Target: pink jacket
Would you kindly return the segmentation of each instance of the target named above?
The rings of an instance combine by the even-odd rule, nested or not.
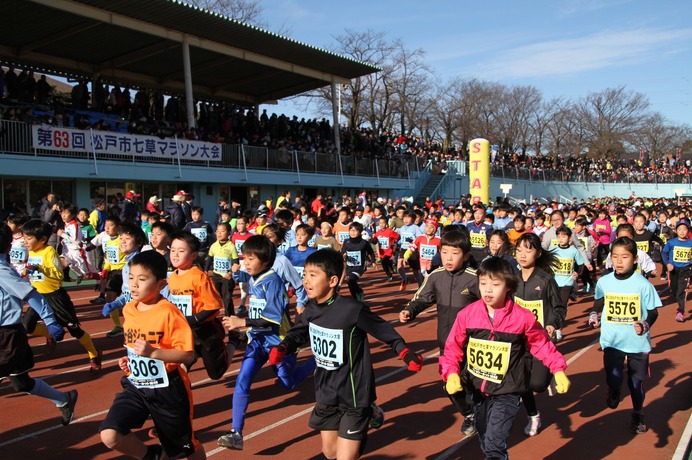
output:
[[[553,374],[565,370],[567,366],[564,358],[557,350],[545,330],[536,320],[532,312],[517,305],[512,299],[507,298],[504,308],[495,310],[493,322],[490,321],[486,306],[483,300],[476,301],[460,311],[445,344],[444,355],[439,357],[439,370],[444,382],[451,373],[459,373],[466,388],[469,384],[473,387],[466,390],[477,390],[487,395],[492,395],[524,392],[528,389],[529,377],[526,371],[525,356],[527,350],[546,365]],[[487,343],[492,342],[509,347],[509,359],[492,348],[477,348],[474,356],[466,356],[470,339],[479,339]],[[470,368],[476,368],[487,374],[487,378],[480,377],[478,372],[472,373]]]
[[[598,236],[598,240],[601,244],[605,245],[609,245],[611,241],[612,230],[611,226],[611,222],[608,218],[604,219],[598,219],[598,218],[593,221],[592,227]]]

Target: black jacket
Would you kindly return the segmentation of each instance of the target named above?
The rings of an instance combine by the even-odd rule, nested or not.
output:
[[[559,290],[553,274],[537,267],[525,282],[520,274],[518,278],[518,286],[514,298],[515,302],[521,306],[523,302],[540,301],[541,312],[529,308],[534,314],[537,320],[543,319],[543,327],[550,325],[557,329],[561,329],[566,313],[566,306],[562,302]]]
[[[467,264],[456,272],[450,272],[443,268],[433,271],[425,280],[405,309],[411,313],[412,320],[421,312],[437,304],[438,325],[437,330],[437,339],[441,355],[444,351],[444,346],[458,313],[466,306],[480,299],[476,271]]]

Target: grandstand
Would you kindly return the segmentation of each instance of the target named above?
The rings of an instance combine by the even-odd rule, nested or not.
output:
[[[0,155],[3,208],[32,210],[49,189],[65,199],[87,207],[96,196],[112,196],[133,188],[145,196],[157,195],[167,199],[180,189],[194,192],[200,205],[213,208],[219,196],[232,197],[247,204],[260,197],[277,196],[286,189],[297,195],[315,196],[318,191],[333,196],[368,189],[386,196],[393,190],[412,188],[426,164],[413,158],[391,160],[342,156],[330,152],[306,151],[200,141],[191,136],[195,123],[193,101],[231,104],[251,109],[268,102],[331,84],[333,89],[355,77],[371,73],[377,68],[170,0],[100,2],[87,0],[10,0],[4,5],[8,20],[0,40],[0,65],[73,79],[155,91],[180,98],[187,111],[183,134],[173,137],[165,137],[176,132],[132,134],[127,120],[96,110],[63,110],[60,114],[44,106],[19,104],[19,120],[1,120]],[[59,125],[42,122],[66,114]],[[107,132],[91,128],[100,121]]]

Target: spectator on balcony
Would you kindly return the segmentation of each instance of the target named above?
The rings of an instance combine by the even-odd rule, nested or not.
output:
[[[184,191],[180,191],[174,195],[166,208],[166,213],[170,215],[170,223],[177,229],[182,230],[186,224],[185,217],[182,208],[182,204],[185,200],[185,196]],[[179,192],[183,192],[182,194]]]
[[[72,88],[71,95],[72,103],[74,108],[80,110],[85,110],[88,108],[89,92],[86,80],[80,80],[79,83]]]
[[[46,75],[41,75],[40,80],[36,83],[36,87],[37,103],[42,104],[49,104],[50,102],[49,98],[50,98],[53,89],[47,81]]]

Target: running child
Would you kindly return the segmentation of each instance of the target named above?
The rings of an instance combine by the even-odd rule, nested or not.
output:
[[[455,394],[465,389],[473,394],[475,409],[475,419],[482,451],[487,458],[507,458],[507,448],[512,426],[519,409],[521,396],[528,386],[529,377],[526,373],[525,355],[528,351],[546,365],[555,377],[557,393],[567,393],[570,383],[564,371],[567,366],[563,357],[554,346],[544,328],[536,321],[533,313],[517,305],[512,299],[517,287],[517,273],[505,259],[494,257],[483,262],[477,272],[481,299],[464,308],[458,315],[446,342],[444,355],[440,356],[440,373],[449,394]],[[466,388],[462,385],[462,372],[465,378]],[[463,361],[467,365],[462,369]]]
[[[455,319],[462,309],[480,298],[477,287],[477,276],[476,271],[470,264],[472,245],[468,232],[464,232],[457,230],[452,230],[444,233],[441,242],[440,252],[442,267],[434,271],[429,275],[408,304],[399,314],[399,321],[403,324],[414,319],[423,311],[437,304],[437,341],[441,355],[444,354],[444,346]],[[461,427],[461,432],[468,436],[476,433],[473,408],[470,392],[463,391],[451,395],[445,391],[454,406],[464,417],[464,421]]]
[[[235,247],[238,256],[241,269],[244,267],[244,256],[242,252],[242,246],[247,239],[253,235],[253,234],[248,231],[248,218],[244,216],[239,216],[236,221],[236,231],[231,235],[231,240]],[[247,283],[241,282],[239,283],[240,293],[239,307],[235,310],[237,314],[244,314],[247,312],[246,307],[246,300],[248,292],[248,287]]]
[[[379,230],[372,236],[375,242],[377,247],[379,259],[388,281],[393,281],[393,273],[394,265],[392,260],[395,248],[400,238],[399,234],[387,225],[388,219],[382,215],[378,220]]]
[[[560,290],[561,304],[566,308],[570,299],[575,282],[578,276],[579,267],[586,264],[582,258],[581,253],[571,244],[573,236],[572,231],[564,225],[556,229],[556,235],[558,244],[550,247],[550,251],[554,253],[557,260],[554,270],[555,278],[557,284]],[[554,338],[558,341],[562,340],[563,336],[561,329],[556,329]],[[545,245],[542,246],[545,251]]]
[[[93,376],[101,371],[102,352],[96,349],[89,333],[81,329],[73,304],[67,292],[62,286],[63,271],[55,249],[46,243],[53,231],[50,225],[35,218],[23,225],[22,230],[29,255],[26,270],[32,285],[44,298],[53,311],[57,322],[60,326],[65,327],[72,336],[76,338],[88,353],[90,365],[89,371]],[[22,320],[24,327],[29,335],[34,334],[46,337],[48,350],[55,347],[52,336],[48,331],[45,324],[38,324],[39,314],[33,309],[29,309]]]
[[[641,275],[647,278],[655,276],[656,265],[646,252],[638,248],[637,249],[637,262],[636,267]],[[627,237],[634,240],[634,236],[635,232],[632,224],[622,223],[616,229],[615,234],[613,239],[623,237]],[[609,253],[605,261],[605,273],[609,273],[613,271],[613,264]]]
[[[223,303],[225,316],[231,316],[235,314],[232,296],[235,286],[235,282],[232,277],[231,268],[234,264],[239,264],[239,258],[234,245],[230,238],[232,230],[230,224],[223,222],[217,225],[216,234],[216,240],[209,249],[208,255],[205,264],[205,270],[212,281],[217,291],[221,296]]]
[[[343,246],[344,241],[350,237],[351,212],[349,207],[345,206],[339,210],[337,221],[334,223],[333,230],[336,239],[339,244],[340,248]]]
[[[573,231],[577,237],[583,244],[587,257],[587,261],[592,268],[594,267],[594,259],[597,249],[597,240],[588,227],[588,222],[586,218],[582,216],[575,218]],[[585,267],[581,270],[580,277],[583,284],[583,293],[586,294],[592,293],[595,288],[595,282],[593,279],[594,271]]]
[[[80,224],[76,220],[78,210],[77,206],[65,205],[61,211],[61,215],[64,225],[64,229],[57,229],[56,234],[62,239],[62,253],[60,256],[62,268],[71,268],[78,275],[77,284],[81,283],[84,278],[91,278],[97,271],[93,259],[89,260],[83,248],[83,238]]]
[[[248,342],[233,393],[232,414],[232,428],[230,432],[218,438],[218,445],[231,449],[243,450],[244,444],[242,435],[250,394],[250,387],[258,372],[269,358],[271,349],[279,344],[289,328],[288,303],[284,282],[272,268],[277,254],[276,246],[266,236],[256,235],[246,240],[243,246],[245,257],[245,271],[241,271],[238,266],[233,266],[233,276],[236,281],[250,281],[250,296],[248,317],[229,316],[223,317],[223,327],[230,332],[247,327]],[[315,361],[311,359],[300,367],[296,367],[297,357],[295,353],[291,353],[281,362],[273,362],[281,386],[290,390],[310,375],[315,370]]]
[[[262,235],[266,236],[273,243],[277,249],[277,254],[272,268],[280,278],[284,281],[289,299],[295,295],[297,300],[296,309],[297,314],[301,314],[308,299],[302,283],[302,278],[285,255],[279,253],[278,248],[284,240],[285,235],[285,231],[276,224],[268,224],[262,231]]]
[[[200,247],[198,253],[198,261],[202,266],[207,256],[207,254],[211,245],[215,240],[215,234],[211,226],[207,221],[203,220],[204,210],[202,207],[196,206],[191,207],[191,216],[192,220],[186,224],[183,230],[191,232],[200,242]]]
[[[26,266],[28,258],[28,248],[27,250],[22,230],[22,226],[30,220],[28,216],[20,215],[13,215],[8,218],[6,225],[12,233],[12,240],[9,252],[9,261],[11,265],[22,278],[26,275]]]
[[[280,344],[270,351],[270,364],[282,363],[309,339],[318,366],[315,372],[315,384],[316,404],[308,423],[310,427],[320,431],[323,454],[328,458],[356,459],[365,446],[369,422],[373,413],[373,405],[376,398],[376,388],[374,374],[371,362],[368,333],[390,346],[407,365],[409,370],[416,372],[422,368],[422,358],[407,348],[406,343],[391,325],[355,299],[338,295],[336,289],[340,282],[344,267],[343,257],[337,252],[328,249],[317,251],[306,260],[304,282],[310,300],[305,311]]]
[[[556,331],[561,329],[566,313],[553,272],[557,259],[552,252],[543,250],[539,237],[534,234],[526,233],[518,239],[516,247],[516,259],[520,267],[517,289],[514,295],[514,303],[532,312],[536,320],[546,331],[551,339],[556,338]],[[528,391],[522,394],[522,398],[529,420],[523,432],[528,436],[536,436],[541,426],[541,419],[535,400],[534,393],[542,393],[548,388],[553,377],[548,368],[539,360],[531,355],[527,355],[527,369],[530,374]]]
[[[504,230],[493,230],[488,243],[488,254],[485,259],[493,257],[499,257],[508,261],[512,267],[514,267],[518,271],[518,266],[516,260],[511,254],[512,247],[510,243],[507,235]],[[482,262],[482,260],[477,262]]]
[[[222,377],[228,366],[228,359],[224,339],[226,335],[218,318],[218,314],[223,302],[212,281],[199,267],[193,264],[197,261],[200,244],[199,239],[189,232],[185,231],[175,231],[171,237],[170,258],[175,270],[168,279],[168,287],[169,291],[168,300],[178,307],[185,317],[192,329],[194,340],[194,361],[184,364],[188,370],[193,366],[197,359],[201,357],[208,376],[213,380],[217,380]]]
[[[675,229],[676,237],[669,240],[665,245],[662,252],[662,258],[668,270],[670,282],[670,292],[674,297],[678,304],[675,321],[680,322],[685,322],[684,316],[686,301],[686,291],[692,265],[692,240],[689,239],[689,221],[681,218],[677,223]]]
[[[630,429],[633,433],[638,434],[648,431],[643,414],[645,395],[644,381],[649,378],[649,358],[651,350],[650,329],[658,317],[657,309],[662,303],[653,285],[636,271],[637,253],[636,242],[628,237],[621,237],[614,241],[610,250],[615,272],[602,276],[596,284],[595,301],[589,317],[589,324],[593,327],[601,326],[600,343],[602,349],[608,389],[606,404],[611,409],[617,408],[621,400],[620,391],[624,379],[623,370],[625,358],[627,362],[627,380],[633,406]]]
[[[362,238],[363,226],[360,222],[351,222],[349,230],[349,234],[350,238],[346,239],[343,243],[341,251],[345,261],[345,269],[344,276],[347,281],[351,295],[360,302],[362,302],[364,292],[362,288],[358,285],[358,281],[366,271],[368,265],[374,264],[375,256],[372,247],[369,242]]]
[[[60,411],[62,425],[67,425],[72,421],[79,392],[75,390],[61,392],[50,386],[41,379],[30,377],[29,372],[34,366],[33,353],[28,341],[21,319],[24,303],[28,303],[32,311],[36,312],[44,322],[54,343],[63,339],[64,333],[63,327],[57,322],[52,310],[45,300],[27,280],[21,278],[14,268],[7,261],[6,257],[11,249],[13,236],[10,228],[0,228],[0,289],[0,299],[2,297],[0,325],[0,381],[8,379],[14,391],[38,396],[52,401]]]
[[[160,292],[166,285],[166,260],[155,251],[145,251],[132,258],[130,262],[129,287],[133,300],[127,303],[123,312],[128,333],[124,335],[127,355],[119,359],[118,365],[126,374],[120,381],[123,391],[117,394],[106,417],[99,427],[101,440],[107,447],[125,455],[140,459],[162,459],[164,450],[168,458],[206,459],[204,448],[197,439],[192,429],[193,405],[190,381],[187,373],[180,367],[193,359],[194,347],[192,332],[185,318],[178,308],[161,296]],[[149,416],[153,419],[160,445],[144,445],[132,430],[141,427]]]
[[[316,249],[307,245],[313,236],[315,231],[314,228],[306,224],[299,224],[295,230],[295,235],[296,245],[289,248],[285,253],[285,255],[291,263],[298,273],[301,279],[303,278],[304,267],[305,261],[309,255],[316,251]]]
[[[414,253],[418,254],[418,258],[420,267],[415,276],[420,287],[423,283],[423,278],[428,276],[428,272],[431,267],[432,260],[439,250],[440,242],[440,238],[436,235],[438,227],[438,221],[434,218],[429,218],[425,220],[424,234],[416,238],[409,246],[403,257],[408,262]]]
[[[327,222],[322,222],[320,226],[320,235],[316,238],[315,242],[315,246],[318,250],[330,248],[338,252],[341,250],[340,244],[333,235],[332,230],[332,225]]]
[[[396,230],[400,236],[398,253],[396,255],[397,270],[401,278],[400,292],[406,290],[408,283],[408,278],[406,272],[407,265],[409,265],[416,279],[418,279],[418,273],[420,269],[417,258],[411,258],[410,263],[403,256],[409,248],[409,245],[415,241],[418,237],[424,234],[420,227],[414,223],[417,215],[412,210],[408,210],[403,215],[403,225]]]
[[[115,311],[116,313],[126,305],[132,299],[129,287],[129,275],[130,267],[129,263],[133,257],[140,253],[147,240],[146,236],[140,225],[127,223],[120,226],[119,231],[119,250],[125,257],[126,262],[122,269],[122,274],[123,282],[120,290],[121,294],[114,300],[105,304],[102,310],[102,315],[106,317],[110,316]],[[116,335],[123,335],[122,330]]]
[[[170,259],[170,251],[171,237],[175,230],[173,226],[169,223],[160,221],[156,221],[152,226],[150,245],[144,247],[142,251],[149,250],[154,250],[163,256],[167,263],[168,270],[167,273],[167,279],[172,274],[175,269],[172,265]]]

